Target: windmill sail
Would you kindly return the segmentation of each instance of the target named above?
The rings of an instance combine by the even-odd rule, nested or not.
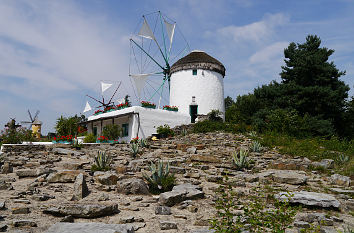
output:
[[[170,52],[173,40],[175,28],[176,24],[175,23],[173,24],[168,23],[165,19],[164,21],[166,29],[168,35],[170,40],[170,45],[169,50]]]
[[[141,97],[141,92],[145,85],[147,77],[151,75],[152,74],[136,74],[134,75],[130,75],[133,79],[136,87],[139,98]]]
[[[154,34],[153,33],[150,27],[145,18],[144,17],[144,22],[138,34],[139,36],[149,39],[155,40]]]
[[[87,100],[85,108],[83,112],[87,112],[93,109],[91,107],[89,104]]]
[[[101,87],[102,93],[112,86],[114,84],[112,84],[101,82]]]
[[[117,103],[120,104],[126,103],[125,102],[125,98],[120,98],[122,99],[117,99]]]

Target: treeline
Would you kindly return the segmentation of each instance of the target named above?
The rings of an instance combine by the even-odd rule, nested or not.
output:
[[[260,132],[265,132],[272,131],[298,137],[308,137],[319,136],[326,137],[337,136],[350,139],[354,139],[354,97],[348,98],[349,86],[339,79],[341,76],[345,75],[345,71],[339,71],[336,67],[334,63],[329,61],[329,58],[335,51],[324,47],[320,47],[321,41],[319,37],[315,35],[310,35],[306,37],[306,42],[302,44],[290,43],[288,47],[284,50],[285,63],[280,74],[281,82],[273,81],[270,84],[255,88],[253,92],[246,95],[238,96],[234,101],[230,96],[225,99],[226,112],[225,116],[226,122],[241,125],[239,126],[249,127]]]

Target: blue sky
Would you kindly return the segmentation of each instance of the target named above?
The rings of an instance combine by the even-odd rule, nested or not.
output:
[[[234,0],[197,0],[153,1],[133,0],[127,1],[109,0],[51,1],[33,0],[29,1],[13,0],[1,0],[0,8],[0,129],[13,116],[19,121],[27,119],[27,109],[41,111],[39,118],[43,123],[44,132],[53,131],[54,122],[60,115],[69,116],[80,113],[83,109],[86,101],[85,94],[97,95],[99,80],[122,81],[123,85],[120,91],[130,93],[132,88],[128,75],[130,52],[129,38],[140,21],[142,15],[159,10],[169,17],[176,21],[192,50],[196,49],[205,51],[222,62],[226,66],[225,87],[225,96],[235,97],[250,92],[259,85],[266,84],[273,80],[278,80],[283,62],[283,50],[291,42],[303,43],[307,34],[315,34],[321,37],[323,46],[336,50],[331,58],[340,70],[346,70],[347,74],[342,78],[351,88],[350,95],[353,95],[354,57],[354,0],[300,0],[294,1]]]

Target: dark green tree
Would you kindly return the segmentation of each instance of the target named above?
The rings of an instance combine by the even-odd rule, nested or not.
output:
[[[130,107],[131,107],[131,103],[129,99],[131,97],[128,95],[126,95],[124,99],[125,101],[126,104],[127,102],[127,106]]]
[[[345,75],[345,71],[339,71],[333,62],[328,62],[329,58],[335,51],[326,47],[320,48],[321,42],[320,38],[315,35],[310,35],[306,37],[306,42],[302,44],[296,44],[293,42],[284,50],[285,60],[285,66],[282,66],[282,71],[280,74],[282,81],[282,88],[285,95],[284,101],[288,103],[293,107],[301,114],[307,113],[313,116],[321,116],[325,119],[332,119],[335,125],[339,125],[345,108],[345,101],[348,96],[349,86],[339,79],[341,76]]]
[[[228,96],[224,99],[225,107],[225,111],[226,111],[235,103],[231,97],[229,96]]]

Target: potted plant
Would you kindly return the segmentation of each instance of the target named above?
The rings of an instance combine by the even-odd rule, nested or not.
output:
[[[104,111],[104,112],[108,112],[115,111],[116,110],[114,106],[109,106],[105,108]]]
[[[155,109],[156,107],[157,106],[153,103],[146,101],[142,101],[141,104],[142,107]]]
[[[116,107],[118,110],[126,108],[129,106],[127,102],[123,103],[122,103],[118,105],[116,105]]]
[[[100,110],[96,110],[94,113],[94,115],[98,115],[103,113],[103,111],[99,109]]]
[[[163,106],[164,111],[165,110],[178,112],[176,111],[178,111],[178,107],[176,106],[172,106],[167,105]]]

